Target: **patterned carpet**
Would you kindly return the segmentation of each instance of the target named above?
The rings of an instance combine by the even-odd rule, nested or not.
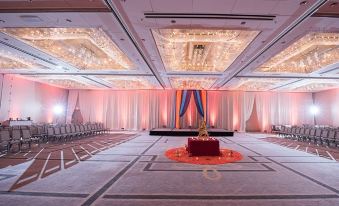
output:
[[[272,143],[277,144],[281,146],[290,148],[305,152],[319,156],[329,159],[338,161],[339,163],[339,148],[331,148],[324,146],[316,145],[312,143],[306,142],[302,142],[289,139],[274,137],[268,137],[266,138],[262,138],[262,140]]]
[[[221,148],[227,148],[242,154],[242,159],[232,163],[213,165],[205,165],[191,164],[170,160],[165,156],[165,152],[172,148],[184,147],[187,142],[187,137],[151,136],[146,132],[139,132],[135,135],[130,135],[125,130],[126,134],[101,135],[63,144],[55,144],[42,145],[18,154],[14,153],[6,159],[1,159],[0,178],[0,205],[13,206],[21,205],[38,206],[56,206],[60,205],[75,206],[105,205],[120,206],[145,206],[152,205],[163,206],[178,205],[203,206],[207,205],[212,206],[234,205],[241,206],[328,206],[339,205],[339,162],[333,160],[294,149],[297,145],[292,149],[266,141],[273,135],[262,134],[236,133],[234,137],[218,137]],[[299,142],[285,142],[286,145],[297,143],[301,146]],[[8,161],[12,162],[10,167]]]
[[[194,156],[190,156],[185,147],[180,147],[176,148],[172,148],[168,150],[165,152],[165,156],[170,159],[178,162],[182,162],[191,164],[212,165],[224,164],[239,161],[243,158],[241,154],[239,152],[227,149],[220,149],[220,155],[218,156],[198,156],[200,157]]]
[[[11,191],[31,183],[39,179],[44,178],[50,175],[69,168],[75,165],[80,161],[84,161],[99,152],[115,146],[128,140],[135,135],[125,134],[105,134],[91,137],[87,137],[80,139],[76,139],[70,142],[64,143],[47,143],[38,145],[34,145],[30,148],[26,148],[19,152],[15,153],[11,152],[5,155],[0,158],[0,169],[24,163],[32,160],[31,164],[16,182],[11,186],[10,191]]]

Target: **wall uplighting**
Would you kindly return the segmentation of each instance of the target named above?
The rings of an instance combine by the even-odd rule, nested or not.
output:
[[[312,115],[317,115],[319,113],[319,109],[316,105],[312,105],[310,108],[310,111]]]
[[[62,114],[63,110],[63,107],[60,105],[55,105],[53,108],[53,110],[54,114],[58,115]]]

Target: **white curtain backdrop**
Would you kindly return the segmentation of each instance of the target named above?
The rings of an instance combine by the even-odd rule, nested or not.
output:
[[[338,107],[339,101],[339,89],[331,89],[333,90],[329,90],[321,92],[315,93],[315,106],[319,107],[319,112],[316,116],[316,122],[317,124],[326,125],[339,126],[339,105]]]
[[[145,90],[123,91],[112,91],[74,90],[70,90],[68,102],[67,120],[70,121],[72,113],[74,109],[76,98],[79,92],[80,108],[85,122],[90,121],[104,122],[109,127],[113,129],[122,129],[138,130],[164,127],[173,128],[175,120],[175,90]],[[313,124],[313,116],[309,114],[308,108],[312,103],[312,98],[311,93],[288,93],[266,92],[250,92],[228,91],[207,91],[207,124],[216,128],[223,128],[231,130],[245,131],[246,122],[252,114],[254,99],[256,102],[256,107],[260,129],[269,131],[272,124]],[[193,100],[183,119],[182,117],[181,127],[186,128],[191,124],[193,128],[198,121],[198,116],[195,105]]]
[[[175,109],[175,90],[140,90],[110,91],[76,90],[70,90],[69,95],[69,102],[68,104],[71,109],[68,110],[67,121],[70,122],[72,113],[75,105],[76,98],[79,92],[79,97],[80,109],[85,122],[103,122],[108,127],[112,129],[120,129],[122,128],[132,130],[138,130],[155,128],[160,127],[174,127]]]
[[[241,93],[241,97],[243,98],[242,105],[242,120],[240,126],[240,131],[245,131],[246,121],[250,118],[253,108],[254,101],[255,97],[255,93],[251,92],[249,92],[243,93],[245,92]]]
[[[37,123],[41,122],[44,123],[61,123],[65,122],[66,118],[66,108],[67,102],[68,90],[55,87],[21,78],[14,75],[7,74],[5,75],[1,75],[1,88],[0,121],[8,120],[10,118],[14,119],[19,118],[25,119],[30,116],[32,120]],[[63,108],[63,112],[58,115],[54,113],[53,108],[57,105]]]

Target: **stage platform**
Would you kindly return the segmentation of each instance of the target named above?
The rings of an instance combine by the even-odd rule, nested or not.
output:
[[[165,136],[198,136],[199,132],[198,133],[198,129],[180,129],[162,128],[157,128],[150,130],[150,135]],[[233,136],[235,132],[227,130],[223,129],[210,128],[208,129],[207,129],[209,136]]]

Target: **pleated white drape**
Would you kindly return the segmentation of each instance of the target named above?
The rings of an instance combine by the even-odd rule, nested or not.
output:
[[[0,81],[1,85],[0,121],[8,120],[10,118],[14,119],[19,118],[25,119],[29,116],[36,123],[60,123],[65,122],[66,118],[66,108],[67,102],[68,90],[55,87],[21,78],[11,74],[7,74],[5,75],[1,75]],[[54,114],[53,108],[57,105],[63,108],[63,112],[60,114]]]
[[[70,90],[69,96],[70,96],[68,105],[73,108],[73,109],[69,110],[68,109],[67,120],[70,121],[72,113],[75,105],[73,101],[76,101],[76,97],[79,92],[79,97],[80,109],[85,122],[103,122],[108,127],[112,129],[122,129],[120,128],[135,130],[149,129],[159,127],[174,127],[175,109],[175,90],[156,90],[112,91],[75,90]]]
[[[82,90],[70,90],[68,104],[69,108],[67,116],[69,122],[75,105],[76,98],[79,92],[80,108],[85,122],[90,121],[104,122],[109,127],[113,129],[126,129],[137,130],[164,127],[168,127],[173,128],[175,121],[175,90],[145,90],[123,91],[104,91]],[[232,130],[245,131],[246,122],[252,114],[254,101],[256,101],[256,107],[258,119],[261,131],[269,131],[272,124],[313,124],[313,117],[309,113],[308,109],[312,102],[312,97],[311,93],[288,93],[266,92],[250,92],[228,91],[207,91],[207,125]],[[189,126],[196,127],[198,123],[199,117],[193,100],[190,104],[186,114],[181,120],[181,128],[187,128]]]
[[[243,121],[240,122],[240,131],[245,131],[246,122],[250,117],[253,110],[253,106],[255,97],[255,93],[251,92],[246,93],[242,92],[241,95],[243,99],[242,104],[242,117]]]

